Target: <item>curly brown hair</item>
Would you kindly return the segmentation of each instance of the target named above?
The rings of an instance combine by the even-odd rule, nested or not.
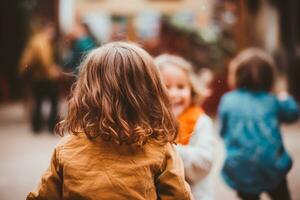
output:
[[[90,140],[99,136],[104,140],[120,144],[131,144],[142,145],[153,139],[160,144],[164,144],[168,142],[174,142],[177,135],[177,125],[174,117],[170,111],[168,98],[156,67],[151,56],[143,49],[133,44],[122,42],[113,42],[91,51],[81,65],[78,78],[72,89],[70,98],[68,102],[68,112],[66,118],[56,125],[56,133],[62,136],[66,132],[76,135],[82,132],[84,132]]]

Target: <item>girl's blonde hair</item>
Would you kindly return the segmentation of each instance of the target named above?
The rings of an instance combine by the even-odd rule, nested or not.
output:
[[[201,93],[200,84],[196,73],[194,72],[192,64],[183,58],[178,56],[167,54],[163,54],[155,58],[155,63],[158,67],[161,71],[162,70],[167,66],[171,65],[172,66],[178,67],[184,71],[185,71],[188,77],[188,79],[190,83],[192,91],[192,103],[195,104],[199,104],[202,97]]]
[[[177,126],[174,118],[169,109],[169,102],[157,70],[154,64],[152,57],[144,50],[133,44],[121,42],[112,42],[92,51],[82,63],[78,79],[73,86],[70,98],[68,104],[68,112],[66,118],[57,125],[56,132],[61,135],[68,131],[75,135],[83,131],[90,138],[94,138],[100,136],[103,140],[113,142],[119,144],[131,144],[142,145],[146,143],[149,139],[153,139],[161,144],[174,141],[177,135]]]

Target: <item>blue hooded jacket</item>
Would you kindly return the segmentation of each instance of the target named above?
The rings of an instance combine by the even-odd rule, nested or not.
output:
[[[292,167],[292,161],[283,144],[280,128],[280,122],[292,122],[298,119],[299,115],[299,109],[296,103],[292,97],[288,97],[284,100],[280,100],[275,96],[267,92],[254,92],[243,89],[238,89],[223,95],[219,108],[219,113],[221,129],[220,131],[221,135],[224,139],[227,154],[222,171],[223,178],[228,185],[237,191],[257,194],[262,192],[271,190],[278,186]]]

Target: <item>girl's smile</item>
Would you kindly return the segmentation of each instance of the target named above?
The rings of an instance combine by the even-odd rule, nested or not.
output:
[[[187,73],[182,69],[176,66],[171,65],[167,65],[161,70],[162,78],[166,86],[168,93],[169,98],[171,102],[173,112],[176,117],[177,117],[190,106],[192,102],[191,99],[191,91],[192,91],[190,82],[189,81]]]

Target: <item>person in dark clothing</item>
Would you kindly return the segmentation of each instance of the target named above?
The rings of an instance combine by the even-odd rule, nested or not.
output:
[[[56,81],[60,74],[60,71],[58,67],[55,62],[54,55],[53,41],[55,34],[55,30],[53,25],[49,23],[40,28],[37,33],[33,34],[26,46],[23,53],[20,64],[20,73],[27,76],[31,90],[33,98],[33,108],[31,112],[31,120],[32,130],[36,133],[41,131],[43,123],[42,104],[45,100],[49,100],[51,106],[50,111],[50,115],[48,119],[48,129],[52,132],[55,126],[58,119],[58,87]]]
[[[35,106],[32,114],[32,127],[34,132],[38,132],[41,130],[43,121],[41,120],[43,119],[42,114],[42,104],[45,100],[49,100],[51,105],[50,116],[49,114],[48,123],[48,128],[50,132],[52,132],[57,122],[58,118],[58,89],[57,84],[49,80],[38,80],[32,82],[33,95],[35,102]]]

